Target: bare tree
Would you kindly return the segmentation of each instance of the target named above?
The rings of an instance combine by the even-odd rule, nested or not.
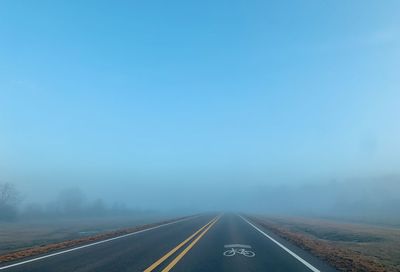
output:
[[[0,220],[10,220],[15,218],[17,214],[17,206],[20,199],[20,197],[19,193],[13,184],[9,183],[2,183],[4,184],[0,184]]]

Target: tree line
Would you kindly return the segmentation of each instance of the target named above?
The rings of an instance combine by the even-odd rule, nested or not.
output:
[[[101,198],[90,200],[87,198],[83,191],[78,188],[71,188],[62,190],[54,200],[46,203],[29,203],[22,206],[23,198],[13,183],[0,183],[0,221],[11,221],[19,219],[27,219],[53,217],[69,217],[92,216],[103,216],[113,214],[112,215],[129,213],[131,211],[122,203],[116,203],[109,205]]]

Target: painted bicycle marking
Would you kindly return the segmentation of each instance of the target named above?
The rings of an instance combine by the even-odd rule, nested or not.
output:
[[[231,257],[236,255],[236,254],[245,256],[250,258],[255,256],[255,253],[248,249],[251,249],[251,246],[247,245],[237,244],[231,244],[227,245],[224,245],[224,248],[230,248],[222,253],[224,254],[223,255],[227,257]]]

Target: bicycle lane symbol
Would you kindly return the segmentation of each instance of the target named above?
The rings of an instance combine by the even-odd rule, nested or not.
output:
[[[251,246],[249,245],[235,244],[227,244],[229,245],[224,245],[224,248],[229,248],[223,252],[223,255],[227,257],[231,257],[236,255],[236,254],[245,256],[250,258],[255,256],[255,253],[249,249],[251,249]]]

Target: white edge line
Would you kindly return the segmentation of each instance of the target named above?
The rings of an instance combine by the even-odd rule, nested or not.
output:
[[[159,228],[169,225],[188,220],[192,219],[199,216],[192,216],[188,218],[185,218],[175,221],[163,224],[149,228],[130,233],[115,237],[99,241],[81,246],[69,249],[54,253],[39,257],[19,262],[5,266],[0,267],[0,270],[4,270],[13,267],[40,260],[59,255],[77,250],[85,248],[104,243],[130,236],[145,232]]]
[[[245,218],[243,216],[239,215],[242,219],[258,231],[273,242],[283,249],[311,270],[311,271],[316,272],[321,272],[320,270],[316,268],[305,260],[303,259],[295,253],[286,247],[270,236],[263,231],[259,228],[250,222]]]

